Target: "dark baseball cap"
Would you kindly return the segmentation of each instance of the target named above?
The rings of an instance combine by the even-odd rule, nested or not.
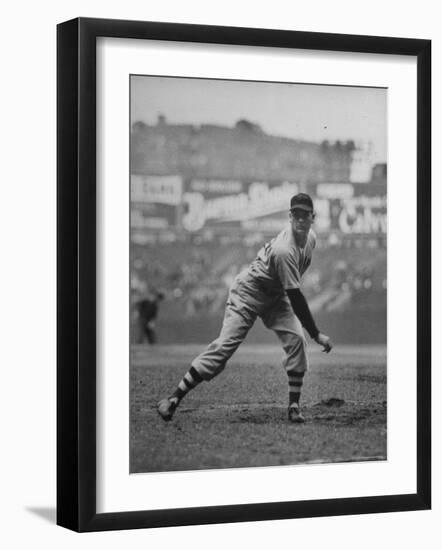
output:
[[[313,212],[314,208],[313,206],[313,202],[311,198],[308,194],[304,193],[300,193],[295,195],[291,198],[290,205],[290,211],[299,208],[308,211]]]

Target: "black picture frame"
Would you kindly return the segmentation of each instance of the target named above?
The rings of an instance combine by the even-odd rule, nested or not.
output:
[[[311,517],[430,509],[431,504],[431,309],[430,281],[431,273],[431,40],[334,34],[148,22],[80,18],[62,23],[57,27],[57,162],[57,230],[57,509],[57,524],[79,532]],[[96,319],[96,206],[96,37],[107,37],[301,49],[414,56],[417,60],[417,355],[417,451],[417,493],[353,498],[234,505],[108,513],[96,513]]]

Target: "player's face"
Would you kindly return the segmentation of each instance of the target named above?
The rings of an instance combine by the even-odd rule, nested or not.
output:
[[[292,229],[295,233],[302,234],[307,234],[310,229],[314,219],[313,211],[309,211],[300,208],[296,208],[289,213]]]

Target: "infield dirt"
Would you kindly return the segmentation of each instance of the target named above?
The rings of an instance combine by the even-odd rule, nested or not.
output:
[[[190,361],[204,346],[193,345],[165,346],[133,346],[131,350],[130,389],[130,473],[176,471],[370,460],[385,460],[387,456],[386,346],[340,346],[327,355],[310,349],[310,368],[306,376],[301,404],[307,422],[298,426],[287,421],[287,387],[286,376],[281,364],[283,353],[277,345],[256,346],[242,345],[223,372],[209,383],[202,383],[185,398],[171,422],[166,423],[157,415],[156,404],[159,399],[171,393],[187,369]]]

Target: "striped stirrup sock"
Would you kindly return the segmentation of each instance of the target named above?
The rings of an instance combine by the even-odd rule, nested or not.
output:
[[[188,392],[196,387],[203,380],[201,376],[194,367],[191,367],[181,380],[171,397],[175,397],[181,400]]]
[[[289,393],[289,406],[293,403],[298,404],[300,399],[301,391],[303,383],[304,373],[295,373],[288,375]]]

